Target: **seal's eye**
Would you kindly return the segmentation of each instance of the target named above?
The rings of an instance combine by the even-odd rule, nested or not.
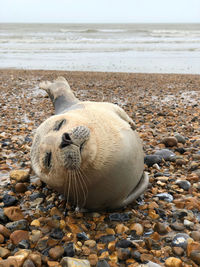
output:
[[[43,162],[45,167],[48,168],[52,167],[51,166],[51,163],[52,153],[50,152],[46,152]]]
[[[60,148],[63,148],[72,144],[73,143],[71,139],[69,134],[68,133],[64,133],[62,136],[62,141],[60,145]]]
[[[55,131],[59,131],[62,126],[66,123],[66,120],[64,119],[60,121],[56,121],[56,122],[53,129]]]

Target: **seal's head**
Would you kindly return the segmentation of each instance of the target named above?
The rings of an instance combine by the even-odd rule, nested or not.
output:
[[[81,192],[79,192],[79,201],[84,197],[86,197],[86,181],[84,180],[83,167],[87,165],[85,159],[90,160],[91,156],[86,148],[90,138],[90,129],[86,126],[77,124],[77,126],[71,127],[67,119],[64,115],[57,115],[51,117],[41,124],[36,132],[31,150],[31,159],[33,168],[35,172],[42,180],[52,187],[65,194],[67,198],[77,202],[78,201],[73,199],[78,197],[73,195],[76,193],[72,192],[72,187],[76,188],[73,190],[81,190],[85,192],[81,198]],[[80,206],[80,202],[75,204]],[[76,181],[77,185],[73,185]]]

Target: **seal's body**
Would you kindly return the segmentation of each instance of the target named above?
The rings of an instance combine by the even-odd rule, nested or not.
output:
[[[144,159],[141,142],[136,131],[132,129],[134,124],[130,117],[118,106],[110,103],[90,102],[80,102],[73,94],[68,84],[65,79],[61,77],[52,83],[42,83],[41,88],[45,89],[49,94],[54,105],[56,114],[48,119],[40,125],[36,132],[31,151],[31,156],[32,166],[36,174],[46,183],[51,187],[64,194],[68,202],[80,207],[94,210],[119,208],[128,204],[140,195],[146,188],[148,184],[148,178],[147,174],[143,172],[144,166]]]

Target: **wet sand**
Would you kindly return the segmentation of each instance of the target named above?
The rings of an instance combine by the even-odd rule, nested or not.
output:
[[[23,248],[32,250],[25,259],[29,258],[33,260],[30,255],[37,251],[44,266],[56,266],[64,256],[69,256],[66,248],[70,241],[74,246],[73,258],[88,259],[94,267],[98,261],[105,259],[109,266],[138,266],[149,261],[157,262],[161,266],[200,266],[200,203],[200,120],[200,75],[112,73],[20,70],[6,70],[0,70],[0,90],[1,94],[0,103],[1,114],[0,133],[0,177],[1,181],[0,192],[0,223],[12,232],[19,231],[28,231],[28,246],[13,245],[13,239],[5,236],[0,246],[8,250],[5,256],[0,249],[0,256],[5,260],[11,255],[16,255],[17,251]],[[39,89],[38,85],[41,80],[51,80],[61,75],[65,77],[78,98],[82,100],[107,101],[120,105],[134,119],[140,136],[143,141],[145,154],[151,155],[167,146],[163,144],[163,138],[173,136],[177,133],[183,136],[185,142],[179,142],[168,149],[176,154],[176,161],[164,161],[149,167],[145,164],[145,169],[149,172],[150,180],[149,188],[141,198],[124,209],[113,212],[107,212],[83,214],[70,211],[66,212],[62,197],[39,182],[32,172],[30,172],[31,181],[22,182],[27,189],[22,193],[16,193],[16,181],[10,180],[9,175],[10,171],[20,169],[30,171],[30,149],[35,129],[47,118],[53,114],[53,107],[45,92]],[[23,219],[27,221],[28,226],[23,229],[10,229],[8,225],[13,219],[5,215],[5,194],[13,195],[23,214]],[[176,245],[175,239],[180,232],[188,235],[184,245]],[[86,239],[76,234],[84,232],[95,246],[90,246]],[[168,193],[174,199],[159,198],[157,194]],[[33,241],[34,230],[40,231],[40,237],[37,241]],[[59,238],[51,233],[55,228],[59,230],[61,234]],[[176,184],[176,180],[187,181],[187,188],[180,184]],[[55,256],[55,246],[59,246],[60,252],[59,257]],[[30,196],[35,193],[42,195],[30,201]],[[175,265],[169,265],[170,257],[174,257]],[[41,244],[45,238],[49,241],[41,249]],[[121,240],[126,240],[126,245],[120,244]],[[31,223],[35,220],[40,222],[35,225]]]

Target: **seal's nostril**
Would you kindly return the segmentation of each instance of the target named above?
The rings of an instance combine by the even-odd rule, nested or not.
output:
[[[62,141],[60,147],[60,148],[64,148],[64,147],[68,146],[73,143],[71,139],[69,134],[68,133],[64,133],[62,136]]]

